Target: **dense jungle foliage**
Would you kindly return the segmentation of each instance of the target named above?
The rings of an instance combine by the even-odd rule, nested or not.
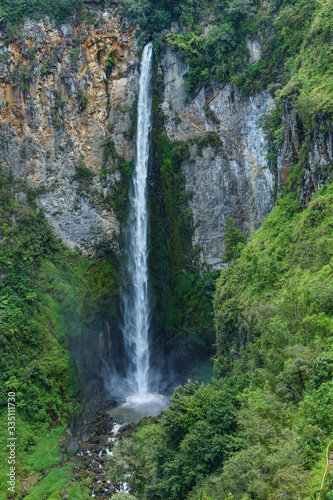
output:
[[[117,267],[111,257],[92,260],[68,249],[54,236],[41,208],[37,209],[34,199],[38,193],[29,188],[24,180],[16,180],[11,174],[7,176],[0,170],[0,183],[1,244],[0,249],[0,346],[1,354],[0,363],[1,447],[0,456],[3,464],[7,463],[6,432],[7,415],[6,411],[8,390],[16,392],[16,423],[20,438],[17,443],[17,474],[24,475],[39,472],[59,462],[59,438],[67,426],[81,411],[81,390],[78,375],[85,376],[75,362],[69,351],[70,343],[84,345],[90,328],[102,318],[112,326],[116,320],[119,288]],[[5,467],[0,467],[1,492],[7,491],[7,471]],[[82,366],[90,367],[89,357],[93,354],[87,347],[86,357]],[[29,203],[16,198],[18,192],[25,192]],[[68,472],[64,476],[68,483]]]
[[[276,107],[261,120],[269,147],[268,161],[271,171],[277,175],[277,156],[281,141],[283,106],[296,115],[302,141],[300,154],[281,194],[276,183],[274,197],[278,203],[248,244],[229,218],[224,228],[227,244],[223,260],[227,264],[217,281],[214,303],[217,353],[214,359],[216,377],[206,384],[190,382],[174,391],[169,408],[158,418],[141,424],[121,441],[109,466],[109,478],[128,482],[135,497],[147,500],[261,500],[317,498],[325,468],[325,449],[332,438],[333,376],[332,334],[333,326],[333,212],[332,171],[326,166],[326,184],[308,200],[300,200],[311,139],[332,133],[333,75],[333,0],[122,0],[120,12],[139,23],[142,41],[153,38],[156,61],[167,44],[180,52],[189,65],[187,88],[189,99],[204,85],[232,83],[248,95],[267,88],[275,97]],[[8,390],[16,391],[20,440],[17,447],[19,477],[42,472],[44,477],[26,498],[59,498],[59,492],[67,490],[69,499],[89,498],[90,491],[83,482],[71,487],[71,472],[67,466],[58,467],[61,437],[68,423],[80,412],[81,395],[77,369],[69,349],[70,339],[81,340],[97,318],[116,322],[119,297],[119,267],[111,254],[93,261],[64,247],[54,236],[42,212],[34,203],[37,194],[20,181],[0,173],[1,244],[0,249],[0,308],[1,378],[0,403],[4,407]],[[152,142],[153,161],[150,200],[152,212],[150,265],[157,323],[170,346],[180,336],[196,347],[210,344],[213,333],[213,299],[216,275],[198,261],[199,249],[192,248],[193,224],[181,163],[190,158],[187,143],[170,140],[165,134],[158,92],[155,96]],[[50,14],[59,22],[86,6],[78,0],[1,1],[0,18],[8,40],[15,36],[15,23],[21,23],[24,16],[39,17]],[[113,206],[125,220],[132,163],[118,157],[114,159],[124,175],[104,203]],[[249,64],[248,40],[261,42],[261,57],[256,63]],[[333,500],[332,478],[328,475],[320,500]],[[5,462],[5,418],[1,418],[1,460]],[[105,157],[114,155],[114,144],[108,139],[104,145]],[[89,171],[78,163],[77,179],[89,178]],[[172,21],[178,22],[182,29],[167,34]],[[7,470],[1,470],[0,480],[4,491]],[[14,195],[25,191],[27,203]],[[100,175],[106,175],[106,160]],[[82,94],[81,106],[88,103]]]

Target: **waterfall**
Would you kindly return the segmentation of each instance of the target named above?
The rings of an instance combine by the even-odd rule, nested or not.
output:
[[[152,99],[151,95],[152,63],[153,50],[152,43],[148,43],[144,49],[141,62],[139,88],[135,169],[130,194],[130,207],[125,241],[128,260],[127,267],[129,281],[123,294],[124,313],[123,328],[124,343],[129,362],[125,387],[123,381],[116,377],[110,376],[109,381],[109,391],[115,393],[114,385],[118,384],[118,394],[120,390],[124,400],[122,404],[110,410],[109,414],[118,422],[138,422],[145,416],[156,416],[164,409],[168,402],[168,398],[156,392],[152,392],[149,382],[149,340],[150,312],[148,277],[148,256],[149,252],[148,239],[149,215],[147,203],[147,194],[149,151],[149,140],[151,125],[151,109]]]
[[[149,394],[149,383],[148,379],[149,363],[149,341],[148,334],[150,322],[150,312],[148,282],[148,267],[147,263],[149,250],[148,245],[148,227],[149,217],[147,203],[147,191],[150,131],[151,127],[151,109],[152,99],[151,95],[152,61],[153,49],[151,41],[145,46],[142,56],[140,71],[138,109],[135,171],[133,177],[133,183],[130,195],[130,206],[126,239],[126,251],[128,259],[127,269],[130,282],[128,289],[124,295],[124,317],[123,332],[126,351],[129,357],[129,363],[127,378],[132,395],[143,398]]]

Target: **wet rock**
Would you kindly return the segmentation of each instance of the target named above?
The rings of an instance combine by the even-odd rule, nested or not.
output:
[[[79,450],[79,443],[77,438],[72,437],[72,438],[69,439],[67,446],[67,452],[75,452]]]
[[[90,403],[91,408],[98,408],[98,410],[105,411],[111,408],[113,408],[117,406],[117,402],[112,398],[111,399],[110,395],[108,391],[101,391]]]
[[[87,443],[90,439],[91,438],[90,434],[85,434],[87,433],[83,434],[81,440],[83,443]]]

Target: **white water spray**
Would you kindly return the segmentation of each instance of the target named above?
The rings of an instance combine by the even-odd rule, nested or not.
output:
[[[149,341],[148,334],[150,323],[150,312],[148,282],[148,221],[147,192],[149,149],[149,141],[151,125],[151,106],[152,102],[151,93],[152,60],[153,50],[151,42],[144,47],[141,63],[139,89],[135,171],[133,178],[133,184],[130,199],[130,207],[126,248],[128,259],[128,264],[127,268],[130,281],[130,290],[124,297],[124,321],[123,332],[126,350],[130,360],[127,376],[132,395],[142,399],[149,395],[149,382],[148,378],[149,364]]]

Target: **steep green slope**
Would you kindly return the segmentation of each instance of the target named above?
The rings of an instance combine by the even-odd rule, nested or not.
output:
[[[297,193],[285,194],[235,262],[222,272],[217,284],[215,307],[217,334],[216,369],[222,376],[232,371],[232,377],[242,378],[245,388],[240,394],[241,409],[238,413],[239,432],[237,441],[240,451],[234,454],[226,464],[222,475],[210,481],[206,491],[217,498],[230,491],[238,498],[277,498],[278,494],[297,499],[300,492],[314,494],[320,485],[322,471],[314,468],[332,437],[332,383],[333,367],[332,344],[333,322],[333,270],[331,262],[333,255],[333,184],[328,183],[313,197],[306,210],[299,212]]]
[[[116,264],[106,257],[92,261],[78,252],[71,251],[56,239],[41,210],[35,206],[33,190],[28,190],[29,204],[16,198],[17,192],[27,191],[25,183],[6,176],[0,171],[1,244],[0,249],[0,341],[1,357],[0,361],[1,457],[2,464],[7,464],[7,408],[8,392],[15,392],[17,445],[16,475],[17,479],[46,468],[57,463],[60,449],[56,442],[66,426],[81,410],[81,390],[73,356],[68,349],[70,342],[84,345],[91,326],[97,318],[104,318],[111,326],[116,319],[118,303],[118,273]],[[0,476],[2,491],[6,491],[7,467],[2,467]],[[89,367],[89,360],[85,360],[85,368]],[[82,366],[78,373],[83,377]]]

